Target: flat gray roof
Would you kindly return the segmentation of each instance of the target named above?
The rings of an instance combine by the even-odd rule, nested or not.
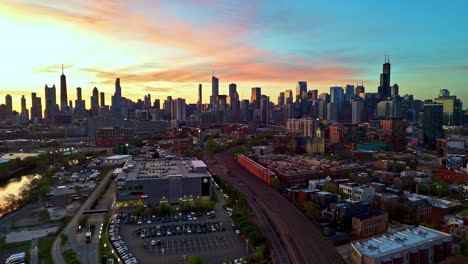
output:
[[[159,159],[144,159],[134,160],[127,163],[123,173],[124,178],[119,180],[124,180],[128,181],[132,180],[165,179],[173,177],[201,177],[208,176],[208,173],[201,173],[193,171],[193,159],[185,158],[161,158]]]

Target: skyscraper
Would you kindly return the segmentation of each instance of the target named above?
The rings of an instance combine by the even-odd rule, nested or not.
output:
[[[250,114],[250,110],[249,101],[247,100],[242,100],[240,104],[241,117],[241,121],[243,122],[247,122],[250,121],[251,117]]]
[[[264,124],[268,124],[269,122],[269,118],[270,106],[269,97],[265,96],[262,96],[262,98],[260,100],[261,121]]]
[[[400,116],[400,105],[398,101],[394,100],[395,101],[380,101],[377,105],[377,116],[379,117],[392,118],[399,118]]]
[[[390,76],[391,69],[391,65],[386,55],[385,57],[385,62],[383,65],[383,72],[380,76],[380,86],[378,87],[378,91],[380,98],[380,100],[385,100],[391,96]]]
[[[261,92],[261,88],[259,87],[253,87],[251,90],[251,100],[250,102],[254,110],[255,109],[259,109],[260,107]]]
[[[27,121],[29,118],[29,112],[27,108],[26,107],[26,99],[24,95],[22,95],[21,102],[21,118],[23,121]]]
[[[338,119],[338,104],[334,102],[331,102],[327,104],[327,120],[330,121],[337,121]]]
[[[233,97],[236,92],[237,94],[237,85],[235,83],[231,83],[230,85],[229,83],[229,96],[232,97]]]
[[[172,107],[173,103],[172,98],[171,96],[167,96],[167,97],[166,101],[165,99],[164,110],[168,116],[168,119],[171,120],[172,120],[172,116],[171,118],[172,112]]]
[[[357,124],[361,123],[362,120],[361,117],[364,106],[364,102],[362,101],[353,101],[352,104],[352,122],[353,124]]]
[[[319,98],[320,100],[330,102],[330,95],[327,93],[321,93],[319,96]]]
[[[216,101],[219,94],[219,79],[214,76],[212,76],[212,95],[210,98],[210,103],[212,108],[216,108],[217,104],[217,102]]]
[[[292,90],[286,90],[285,93],[285,104],[292,104],[293,102],[293,94]]]
[[[308,98],[307,97],[307,82],[303,81],[299,81],[297,85],[296,86],[296,101],[300,101],[300,100]]]
[[[63,64],[62,65],[62,74],[60,80],[60,110],[66,112],[68,112],[68,106],[67,89],[66,76],[64,75]]]
[[[398,84],[395,83],[392,87],[391,90],[391,97],[394,98],[398,96],[399,94],[399,88]]]
[[[98,87],[94,87],[92,92],[91,101],[91,106],[92,110],[94,108],[99,108],[99,92],[97,88]]]
[[[33,123],[37,123],[41,121],[42,117],[42,111],[41,98],[39,97],[37,97],[36,93],[31,93],[32,98],[31,113],[31,119]]]
[[[157,110],[160,110],[160,99],[155,99],[153,104],[153,108]]]
[[[173,107],[173,112],[171,115],[173,120],[181,121],[186,120],[186,104],[185,99],[179,98],[178,98],[173,101],[172,109]]]
[[[309,90],[308,93],[308,99],[315,100],[319,99],[318,98],[318,90]]]
[[[340,108],[344,100],[344,96],[343,89],[342,87],[330,87],[330,102],[336,103],[339,111]]]
[[[100,106],[105,106],[105,94],[104,92],[100,92]]]
[[[318,105],[318,115],[319,119],[323,120],[327,120],[327,109],[328,101],[322,100],[321,99]]]
[[[201,113],[202,109],[202,84],[199,84],[198,89],[198,95],[197,108],[197,112],[200,113]]]
[[[450,92],[446,89],[442,89],[439,93],[439,97],[435,98],[435,102],[443,105],[443,121],[445,125],[458,126],[463,124],[463,105],[460,99],[455,96],[450,96]]]
[[[6,113],[6,115],[7,119],[11,119],[12,117],[13,112],[12,103],[12,96],[9,94],[8,93],[5,97]]]
[[[435,144],[435,139],[444,137],[443,128],[443,104],[436,104],[430,103],[428,104],[424,104],[422,125],[423,131],[423,140],[424,144],[430,146],[428,147],[433,147]]]
[[[360,84],[362,85],[357,85],[355,89],[355,95],[363,99],[364,99],[365,87],[364,88],[363,83]]]
[[[48,87],[46,83],[45,88],[45,118],[48,122],[53,120],[53,115],[58,111],[57,107],[56,98],[56,88],[54,84],[52,87]]]
[[[81,87],[77,87],[76,90],[77,95],[77,99],[75,101],[75,106],[74,113],[83,114],[85,114],[86,113],[85,100],[83,100],[82,95],[82,89]]]
[[[121,114],[122,108],[122,96],[120,82],[120,78],[116,78],[115,85],[115,92],[113,96],[112,95],[112,100],[111,111],[118,114]]]
[[[354,85],[348,85],[350,84],[346,85],[345,89],[345,93],[344,100],[345,102],[349,103],[352,98],[353,98],[355,94],[354,88],[355,90]]]
[[[285,104],[285,94],[284,92],[280,92],[279,96],[278,97],[278,105],[281,106]]]

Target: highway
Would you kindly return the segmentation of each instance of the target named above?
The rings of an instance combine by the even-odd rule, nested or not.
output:
[[[84,211],[89,210],[92,203],[106,186],[107,181],[112,180],[113,169],[111,170],[98,185],[93,192],[83,204],[75,215],[62,232],[68,235],[69,239],[69,244],[78,254],[81,259],[85,261],[84,264],[93,264],[98,262],[98,244],[93,243],[84,245],[81,247],[76,234],[77,224],[80,217]],[[62,254],[61,243],[61,239],[58,235],[52,246],[51,252],[54,264],[66,264],[63,258]],[[104,201],[108,204],[109,199],[105,197],[111,195],[112,183],[103,199],[98,202]],[[102,205],[98,204],[97,208],[102,209]],[[75,250],[78,248],[83,248],[83,250]]]
[[[237,163],[233,158],[230,149],[215,155],[216,165],[209,167],[213,172],[234,188],[244,194],[249,204],[256,215],[265,225],[265,235],[272,249],[275,263],[346,263],[335,249],[332,244],[323,237],[321,233],[312,222],[289,201],[272,187],[257,178]],[[230,171],[230,176],[227,175],[226,171]]]

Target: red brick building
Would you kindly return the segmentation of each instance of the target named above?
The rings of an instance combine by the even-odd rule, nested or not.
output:
[[[367,237],[376,235],[382,233],[386,232],[388,227],[388,215],[386,212],[376,211],[370,211],[370,212],[355,216],[352,219],[352,225],[353,229],[352,234],[361,237]]]
[[[271,171],[254,161],[247,157],[243,155],[237,155],[237,162],[258,178],[260,179],[266,183],[270,184],[271,182],[271,177],[276,177],[275,173]]]
[[[131,141],[134,137],[134,130],[129,128],[119,127],[107,127],[105,128],[100,128],[96,130],[96,135],[95,142],[96,146],[103,147],[114,147],[120,144],[126,143]]]
[[[406,122],[403,120],[394,118],[392,119],[381,120],[381,124],[382,128],[381,132],[381,139],[387,143],[387,150],[398,152],[406,150]]]

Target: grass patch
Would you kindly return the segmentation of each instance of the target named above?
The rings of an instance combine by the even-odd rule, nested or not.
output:
[[[49,264],[53,264],[52,256],[51,255],[51,251],[52,245],[55,239],[55,237],[43,237],[38,240],[38,250],[40,262],[41,263]]]
[[[102,256],[103,253],[106,253],[107,257],[108,260],[112,258],[114,259],[114,263],[118,262],[113,253],[112,252],[112,246],[109,240],[108,235],[108,225],[110,220],[110,216],[106,216],[104,223],[100,241],[99,244],[99,256]]]
[[[69,264],[78,264],[82,263],[78,260],[77,255],[77,253],[70,249],[69,250],[65,250],[62,254],[64,258],[66,263]]]
[[[14,250],[18,250],[18,253],[23,252],[28,252],[31,246],[31,241],[26,241],[22,242],[12,243],[7,244],[5,240],[5,237],[0,237],[0,249],[3,250],[7,251]]]
[[[468,209],[464,209],[466,210],[462,210],[461,212],[457,213],[458,215],[463,216],[467,216],[468,214]]]

